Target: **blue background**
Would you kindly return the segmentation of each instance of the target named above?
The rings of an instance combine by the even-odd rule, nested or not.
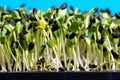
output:
[[[69,7],[70,6],[72,5],[75,9],[76,8],[78,7],[80,10],[81,11],[87,10],[88,11],[93,8],[96,7],[101,8],[99,9],[104,9],[109,8],[111,10],[112,14],[115,14],[116,12],[120,12],[120,0],[0,0],[0,6],[6,6],[11,8],[9,9],[15,9],[20,7],[20,5],[24,3],[26,6],[27,10],[31,9],[29,8],[34,8],[34,7],[41,10],[42,9],[46,10],[50,7],[54,6],[58,6],[59,7],[62,3],[67,2]]]

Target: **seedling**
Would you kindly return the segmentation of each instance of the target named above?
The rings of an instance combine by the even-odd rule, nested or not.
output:
[[[110,14],[109,8],[104,11],[99,12],[98,8],[94,8],[92,9],[88,12],[84,14],[83,14],[78,10],[80,9],[75,9],[71,6],[69,11],[65,10],[69,4],[65,3],[58,7],[50,8],[46,11],[43,10],[39,11],[35,8],[33,8],[31,12],[27,13],[25,9],[25,5],[18,9],[10,11],[10,10],[6,11],[4,7],[0,10],[0,65],[0,70],[1,72],[10,71],[95,71],[114,70],[116,71],[120,69],[120,53],[119,55],[120,49],[120,38],[119,27],[120,23],[119,17],[120,19],[120,14],[116,13],[113,17]]]

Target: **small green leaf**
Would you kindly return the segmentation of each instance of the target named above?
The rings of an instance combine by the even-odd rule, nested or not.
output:
[[[119,43],[119,38],[113,38],[113,43],[116,45],[120,44]]]
[[[31,39],[31,35],[33,35],[29,32],[24,36],[26,37],[26,41],[28,41],[28,43]]]
[[[37,14],[36,13],[35,17],[39,23],[40,20]]]
[[[23,25],[19,22],[21,21],[17,22],[15,29],[19,35],[20,31],[21,33],[23,29]]]
[[[18,12],[17,11],[13,11],[12,14],[13,19],[20,19],[21,18]]]
[[[4,31],[1,31],[0,34],[0,41],[1,43],[5,43],[7,40],[5,36],[6,36]]]
[[[116,19],[116,24],[120,25],[120,19]]]
[[[5,37],[5,32],[4,31],[0,31],[0,38]]]
[[[97,32],[97,27],[99,26],[93,26],[89,28],[89,33],[91,33],[91,34],[95,32]]]
[[[79,23],[76,21],[75,21],[71,23],[71,27],[69,29],[70,31],[75,32],[79,29]]]
[[[61,19],[62,18],[67,14],[67,10],[65,9],[64,10],[60,10],[58,11],[58,15]]]
[[[84,20],[84,16],[81,14],[75,14],[75,16],[74,14],[75,18],[79,18],[83,20]]]
[[[46,13],[45,15],[47,18],[51,18],[52,13],[48,12],[50,13]]]
[[[25,40],[23,40],[21,44],[23,49],[26,50],[28,49],[28,42]]]
[[[75,10],[75,14],[79,14],[79,9],[77,7]]]
[[[94,14],[96,10],[94,9],[96,8],[94,8],[90,10],[89,13],[90,16]]]
[[[103,29],[101,33],[101,35],[109,35],[108,31],[105,29]]]
[[[76,37],[72,39],[68,39],[67,44],[69,47],[70,47],[76,44],[77,42],[77,38]]]
[[[54,38],[50,40],[49,39],[47,43],[48,47],[53,48],[55,46],[56,42],[56,40]]]
[[[9,18],[13,17],[12,16],[8,14],[7,14],[3,16],[4,19]]]
[[[4,29],[5,28],[10,32],[12,32],[14,28],[14,26],[10,25],[9,23],[8,25],[4,25]]]
[[[108,20],[104,19],[103,18],[102,25],[106,25],[109,26]]]
[[[103,13],[101,14],[104,18],[109,19],[110,17],[108,13]]]

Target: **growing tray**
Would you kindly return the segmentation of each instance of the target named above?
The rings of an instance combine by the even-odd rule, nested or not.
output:
[[[120,76],[119,78],[120,73],[118,72],[2,72],[4,73],[0,73],[0,80],[120,80]]]

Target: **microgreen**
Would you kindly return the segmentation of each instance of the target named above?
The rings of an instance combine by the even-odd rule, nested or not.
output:
[[[7,12],[4,6],[0,10],[0,62],[1,72],[10,71],[83,71],[81,70],[88,71],[95,71],[112,70],[116,70],[116,71],[120,69],[120,63],[119,65],[120,57],[120,14],[118,13],[117,13],[113,16],[111,16],[110,11],[109,9],[99,11],[98,8],[94,8],[89,11],[90,12],[85,13],[81,13],[78,8],[74,9],[71,5],[69,10],[66,9],[68,5],[67,3],[63,3],[60,7],[49,8],[46,12],[43,10],[39,11],[35,8],[31,9],[33,10],[28,13],[25,9],[25,6],[21,6],[19,9],[15,10],[7,10]]]

